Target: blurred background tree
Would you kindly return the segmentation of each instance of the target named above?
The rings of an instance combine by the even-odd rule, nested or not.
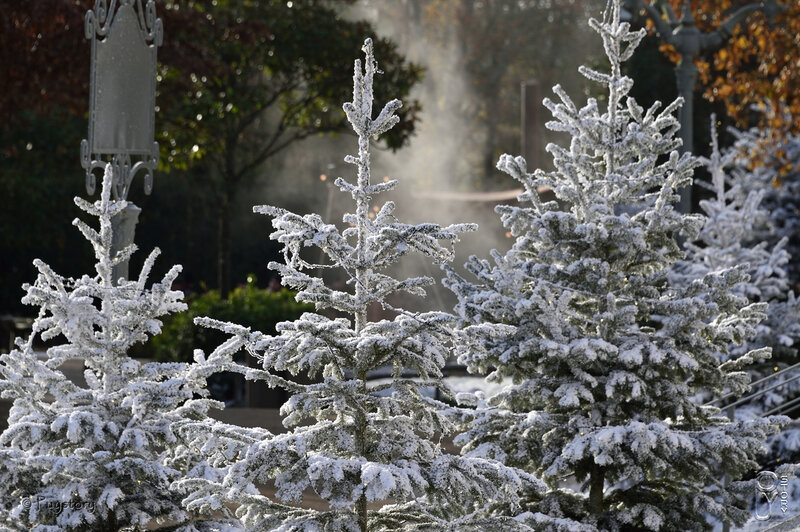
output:
[[[699,154],[707,154],[710,140],[708,129],[709,117],[712,112],[720,117],[722,144],[726,145],[734,141],[723,126],[732,125],[742,129],[757,126],[776,132],[797,133],[800,129],[800,2],[779,0],[777,4],[786,10],[777,14],[772,21],[761,11],[751,13],[744,21],[735,26],[732,36],[717,50],[698,57],[695,62],[699,72],[698,83],[695,92],[695,142],[692,150]],[[674,76],[669,84],[662,74],[668,64],[676,65],[681,56],[670,46],[654,35],[652,21],[647,21],[651,35],[637,51],[635,60],[629,66],[629,74],[636,80],[639,94],[650,97],[639,100],[645,102],[672,97],[676,94]],[[696,26],[703,34],[714,33],[731,15],[744,6],[759,4],[751,0],[690,0]],[[668,6],[679,19],[686,0],[664,0],[660,2],[650,1],[654,6]],[[653,52],[657,47],[663,58],[658,58]],[[643,19],[634,17],[634,23],[642,24]]]
[[[298,0],[288,1],[218,0],[214,2],[157,0],[157,10],[166,28],[159,69],[156,123],[162,157],[153,195],[145,196],[135,182],[129,197],[143,209],[135,240],[144,248],[158,245],[165,253],[163,264],[184,264],[183,287],[191,292],[217,288],[224,294],[252,272],[262,272],[262,287],[269,281],[265,262],[277,256],[277,247],[267,239],[268,228],[249,211],[254,203],[271,203],[301,212],[323,212],[332,223],[340,215],[329,191],[332,179],[320,181],[320,175],[344,171],[340,154],[346,151],[335,139],[342,122],[341,103],[349,98],[351,62],[365,36],[372,36],[385,67],[378,100],[391,93],[404,100],[403,123],[379,143],[389,149],[374,153],[376,175],[395,175],[410,180],[402,192],[499,190],[516,186],[493,168],[501,152],[520,153],[520,82],[538,79],[542,97],[551,96],[550,87],[558,80],[570,94],[581,94],[588,85],[576,69],[581,62],[595,66],[603,60],[585,23],[589,16],[600,17],[605,0]],[[89,47],[83,36],[83,19],[93,0],[0,1],[0,154],[0,196],[6,200],[0,216],[0,313],[31,313],[19,303],[22,284],[35,278],[31,260],[37,256],[74,276],[90,270],[90,253],[68,222],[77,214],[70,197],[85,194],[78,147],[87,130]],[[791,8],[770,30],[761,15],[753,15],[721,52],[700,60],[702,78],[695,97],[695,152],[705,154],[708,142],[708,115],[715,110],[721,119],[720,132],[735,119],[750,120],[749,105],[768,96],[796,111],[800,85],[797,81],[800,4],[783,1]],[[633,96],[643,104],[672,100],[676,94],[673,65],[654,36],[638,49],[627,73],[636,80]],[[439,223],[493,219],[490,203],[447,203],[403,202],[407,209],[436,209]],[[709,31],[745,0],[692,0],[700,29]],[[462,246],[471,252],[505,245],[497,240],[469,243]],[[291,177],[292,187],[277,186],[280,177]],[[542,143],[557,140],[557,134],[543,132]],[[255,232],[264,238],[247,238]]]
[[[4,200],[0,212],[0,314],[34,312],[21,307],[22,282],[34,282],[36,274],[31,262],[36,256],[73,274],[90,269],[93,256],[80,235],[69,223],[78,213],[70,199],[83,191],[79,154],[80,140],[86,135],[89,86],[88,44],[84,44],[83,27],[84,8],[78,1],[46,0],[24,3],[0,0],[0,100],[0,196]],[[85,56],[64,51],[77,49],[87,50]]]
[[[390,93],[404,100],[423,72],[417,65],[407,63],[391,41],[377,38],[368,22],[344,20],[334,8],[349,1],[294,0],[290,1],[218,0],[214,2],[167,2],[166,10],[173,26],[163,46],[158,100],[161,111],[163,170],[196,168],[195,179],[216,206],[217,232],[217,285],[224,300],[231,287],[231,221],[237,193],[257,175],[263,164],[293,143],[313,135],[345,131],[346,121],[340,105],[349,95],[352,75],[351,58],[367,35],[375,39],[376,51],[384,59],[384,74],[378,99],[385,100]],[[409,100],[400,114],[401,126],[383,139],[391,149],[401,148],[413,131],[419,104]]]
[[[135,239],[143,247],[157,245],[165,249],[165,263],[179,262],[185,265],[184,287],[218,286],[224,299],[231,287],[231,251],[242,239],[232,232],[233,203],[242,190],[279,151],[308,136],[339,131],[345,125],[340,103],[350,97],[352,57],[358,53],[365,36],[372,36],[384,61],[383,93],[405,97],[423,73],[419,67],[406,61],[389,40],[377,38],[369,22],[344,20],[336,11],[353,0],[307,0],[283,1],[219,0],[212,2],[157,2],[157,11],[165,26],[164,46],[159,50],[159,77],[156,120],[162,149],[161,174],[155,178],[155,194],[145,198],[135,184],[130,198],[144,209]],[[35,256],[59,265],[71,276],[90,270],[90,258],[69,222],[77,213],[70,198],[85,194],[79,159],[80,140],[86,136],[89,93],[89,46],[83,35],[84,15],[94,4],[86,0],[46,0],[24,3],[0,0],[0,70],[0,193],[7,203],[0,216],[0,313],[31,313],[20,304],[21,284],[35,278],[31,261]],[[400,127],[383,141],[394,150],[405,144],[413,131],[420,105],[407,100]],[[244,272],[257,270],[266,255],[263,249],[232,275],[243,280]],[[216,246],[209,244],[209,236],[217,233]]]
[[[755,12],[736,28],[730,40],[709,57],[701,57],[697,62],[704,97],[710,101],[722,101],[728,114],[741,129],[758,124],[766,125],[763,120],[780,121],[780,128],[790,132],[800,132],[800,5],[797,1],[779,0],[778,3],[787,9],[770,22],[763,12]],[[692,6],[698,28],[704,32],[713,32],[736,10],[754,2],[750,0],[692,0]],[[769,116],[753,112],[753,105],[762,108],[766,103],[779,112]],[[682,7],[684,0],[668,0],[677,14]],[[665,45],[664,50],[675,60],[674,51]]]

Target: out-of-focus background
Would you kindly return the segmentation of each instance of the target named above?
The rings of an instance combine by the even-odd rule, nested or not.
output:
[[[353,167],[342,161],[356,146],[340,108],[350,98],[352,65],[366,36],[373,37],[383,75],[376,78],[378,106],[395,97],[405,101],[401,124],[374,145],[373,180],[399,179],[399,190],[375,201],[396,200],[398,217],[403,221],[478,222],[482,229],[462,239],[457,266],[472,252],[487,257],[489,248],[504,250],[511,243],[492,207],[514,201],[517,184],[493,168],[501,153],[525,154],[531,168],[551,168],[545,145],[560,139],[544,127],[550,113],[539,103],[557,82],[580,104],[601,94],[578,73],[578,65],[601,66],[605,56],[587,20],[602,15],[604,0],[210,0],[155,3],[165,29],[159,56],[155,133],[162,153],[152,195],[144,195],[141,180],[134,182],[128,198],[142,208],[135,240],[142,251],[131,261],[135,273],[151,247],[161,247],[156,276],[176,263],[184,265],[179,287],[203,309],[223,304],[233,292],[243,299],[241,314],[253,315],[249,302],[256,290],[279,291],[279,280],[265,267],[270,260],[280,260],[278,244],[269,240],[270,219],[252,213],[252,205],[271,204],[303,213],[316,212],[336,224],[353,205],[332,183],[337,176],[353,177]],[[33,310],[21,304],[22,284],[34,280],[33,258],[41,258],[65,275],[92,273],[92,252],[70,222],[78,213],[71,198],[86,195],[79,155],[80,140],[86,137],[89,90],[89,41],[83,36],[84,15],[95,3],[85,0],[0,1],[0,308],[4,332],[0,349],[7,349],[9,337],[22,331]],[[794,128],[798,111],[797,5],[778,27],[769,27],[762,15],[753,15],[721,50],[699,58],[700,77],[695,92],[695,153],[708,153],[708,115],[717,112],[724,137],[725,125],[751,126],[762,118],[749,111],[751,103],[773,98],[786,104],[788,129]],[[655,100],[672,101],[677,95],[671,52],[657,36],[649,36],[626,67],[636,84],[632,95],[646,108]],[[727,15],[746,2],[697,0],[691,2],[700,30],[714,32]],[[449,294],[438,286],[423,303],[406,302],[413,308],[451,309]],[[440,276],[437,268],[412,258],[403,266],[409,275]],[[288,319],[303,309],[289,303],[273,320]],[[646,18],[626,11],[633,25],[644,26]],[[670,2],[677,12],[683,2]]]

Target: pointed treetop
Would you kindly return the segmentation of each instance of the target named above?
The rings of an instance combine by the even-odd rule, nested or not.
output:
[[[354,76],[353,101],[344,104],[343,108],[348,119],[357,134],[366,137],[376,137],[390,129],[400,121],[399,117],[393,114],[403,105],[400,101],[395,99],[387,103],[374,122],[371,117],[373,102],[373,81],[375,73],[382,73],[377,68],[377,62],[374,57],[372,40],[367,38],[362,48],[366,55],[363,73],[360,59],[355,61]]]
[[[696,21],[693,15],[691,8],[691,2],[687,1],[684,3],[682,15],[680,22],[681,26],[693,26]]]

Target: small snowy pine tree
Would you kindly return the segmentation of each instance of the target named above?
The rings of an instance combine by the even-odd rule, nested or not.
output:
[[[800,193],[800,174],[795,169],[800,163],[800,137],[790,134],[781,137],[780,142],[774,143],[774,131],[754,129],[744,132],[733,130],[737,142],[720,155],[715,141],[711,159],[705,161],[713,176],[720,174],[712,188],[716,188],[716,196],[705,205],[709,217],[700,239],[706,247],[691,246],[689,259],[694,256],[696,265],[683,269],[686,275],[691,269],[698,273],[713,263],[719,266],[749,262],[751,280],[736,288],[752,300],[768,302],[767,319],[758,325],[756,337],[733,352],[741,352],[749,346],[771,346],[773,351],[771,360],[750,368],[753,380],[766,377],[780,370],[779,375],[753,388],[756,398],[736,407],[735,416],[741,419],[777,410],[797,399],[800,388],[797,369],[782,371],[797,361],[797,347],[800,343],[800,301],[795,294],[800,285],[796,258],[788,252],[800,253],[800,217],[797,198]],[[795,419],[767,441],[769,453],[759,459],[764,469],[773,469],[780,464],[800,463],[800,422]],[[800,484],[795,477],[790,484],[789,494],[795,505],[800,501]],[[721,195],[723,171],[729,188]],[[735,226],[728,219],[740,220]]]
[[[731,290],[747,277],[743,266],[709,274],[685,289],[671,288],[666,280],[671,265],[682,256],[675,237],[679,232],[693,239],[702,225],[702,216],[679,214],[673,207],[679,187],[689,185],[696,162],[690,154],[678,155],[678,100],[661,111],[658,103],[645,112],[628,94],[633,81],[621,74],[621,63],[630,57],[645,31],[629,32],[629,25],[620,21],[620,1],[611,0],[602,22],[589,21],[601,36],[610,64],[610,74],[582,68],[583,75],[607,88],[606,112],[594,97],[579,109],[558,85],[553,89],[562,102],[544,101],[555,118],[547,127],[572,135],[568,146],[549,145],[556,171],[527,173],[525,159],[503,155],[497,167],[523,183],[522,206],[498,206],[504,224],[517,239],[507,254],[492,253],[493,262],[471,257],[466,268],[478,281],[472,282],[450,270],[445,284],[460,298],[456,309],[466,323],[460,347],[460,361],[492,380],[512,379],[513,384],[477,408],[469,431],[459,437],[467,456],[495,457],[543,477],[553,491],[533,507],[552,515],[561,514],[605,530],[709,530],[708,516],[741,524],[748,516],[743,498],[752,499],[752,485],[742,494],[743,483],[724,484],[723,475],[735,480],[751,470],[768,434],[775,431],[777,419],[731,423],[714,408],[694,404],[691,399],[700,389],[745,391],[748,377],[741,370],[755,357],[769,356],[768,348],[722,363],[717,356],[754,333],[754,327],[764,316],[765,304],[750,304]],[[537,188],[550,188],[560,201],[542,202]]]
[[[169,446],[176,442],[170,423],[182,417],[203,418],[211,402],[199,400],[183,406],[196,393],[204,393],[204,373],[184,364],[142,363],[127,356],[128,348],[161,331],[159,317],[185,309],[181,293],[170,288],[181,268],[174,265],[159,283],[145,286],[159,250],[154,250],[148,257],[137,280],[112,279],[112,267],[132,256],[134,245],[112,255],[112,217],[126,207],[126,201],[111,201],[112,173],[110,164],[106,169],[100,200],[93,204],[76,197],[78,208],[100,219],[99,232],[76,218],[75,224],[95,249],[97,275],[73,279],[60,276],[39,259],[33,262],[40,273],[34,285],[25,285],[24,303],[41,307],[30,337],[10,353],[0,356],[0,396],[13,400],[8,427],[0,436],[0,523],[11,529],[40,532],[87,531],[115,531],[128,527],[147,527],[159,519],[185,524],[185,531],[197,530],[180,504],[181,498],[168,487],[183,474],[169,464]],[[86,386],[74,383],[59,368],[67,361],[83,361]],[[34,341],[62,341],[41,355],[34,349]]]
[[[284,246],[285,264],[270,263],[286,284],[299,290],[297,299],[353,318],[307,313],[295,321],[278,324],[279,335],[272,337],[232,324],[199,318],[198,324],[227,331],[232,338],[214,352],[230,356],[242,347],[259,360],[263,369],[242,369],[247,378],[287,390],[293,395],[280,411],[290,432],[260,439],[241,433],[210,433],[202,426],[187,424],[180,431],[188,446],[195,445],[211,452],[210,468],[201,472],[204,478],[180,481],[176,486],[191,492],[186,502],[191,509],[218,510],[231,503],[249,530],[309,531],[444,530],[527,530],[551,519],[531,513],[493,517],[483,510],[497,503],[513,507],[520,490],[541,492],[544,486],[529,475],[503,466],[494,460],[445,454],[441,440],[454,429],[441,411],[446,405],[421,393],[425,388],[442,388],[442,369],[448,357],[454,317],[442,312],[413,313],[390,306],[385,298],[398,290],[421,296],[433,279],[418,277],[399,281],[381,272],[405,255],[415,251],[440,263],[453,259],[452,246],[461,232],[473,229],[468,223],[441,228],[433,224],[406,225],[394,219],[395,204],[387,202],[370,218],[370,197],[395,188],[396,180],[371,185],[369,142],[398,122],[394,114],[401,104],[394,99],[373,119],[373,77],[377,71],[370,40],[365,41],[365,68],[356,60],[353,99],[343,108],[358,137],[358,155],[344,159],[358,168],[356,184],[339,177],[335,184],[355,200],[356,212],[343,217],[350,227],[341,232],[315,214],[300,216],[275,207],[256,207],[254,211],[274,216],[272,238]],[[306,246],[318,246],[330,260],[329,266],[344,269],[353,292],[334,290],[309,273],[324,266],[303,260],[301,253]],[[330,505],[326,511],[301,506],[304,490],[312,490]],[[368,306],[378,304],[397,313],[393,319],[368,321]],[[391,368],[390,382],[369,383],[367,373],[380,368]],[[278,375],[283,371],[322,379],[320,383],[300,384]],[[255,486],[275,484],[275,498],[259,493]],[[579,530],[581,525],[562,520],[563,529]],[[215,478],[224,469],[224,479]]]
[[[747,265],[748,279],[734,287],[733,291],[751,301],[768,303],[767,318],[756,326],[756,335],[742,345],[730,347],[730,356],[737,357],[755,348],[767,346],[772,348],[772,357],[766,364],[750,366],[749,371],[755,381],[795,362],[797,352],[794,345],[800,337],[800,302],[790,289],[786,268],[791,258],[785,248],[789,238],[784,236],[775,243],[760,238],[770,229],[770,213],[761,205],[766,189],[751,184],[754,177],[750,173],[730,171],[739,155],[738,149],[719,150],[714,116],[711,123],[712,151],[710,158],[699,158],[711,174],[711,184],[699,182],[712,191],[713,197],[699,202],[707,218],[697,240],[686,244],[687,252],[686,258],[675,263],[670,278],[674,286],[686,287],[711,272],[720,271],[739,265]],[[774,408],[798,393],[796,382],[774,390],[746,408],[761,413]]]

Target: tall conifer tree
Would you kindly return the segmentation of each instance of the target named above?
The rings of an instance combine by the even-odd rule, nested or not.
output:
[[[743,369],[755,358],[770,356],[767,348],[723,362],[718,355],[752,335],[756,324],[764,317],[765,304],[751,304],[731,289],[746,278],[745,266],[712,272],[685,288],[670,287],[667,277],[671,265],[683,255],[675,239],[678,233],[694,239],[703,223],[703,217],[676,212],[677,189],[689,185],[697,162],[690,154],[679,155],[678,122],[673,115],[682,102],[642,109],[628,94],[634,82],[621,74],[621,64],[630,57],[645,31],[633,32],[621,21],[619,1],[611,0],[602,22],[591,20],[589,25],[601,35],[611,71],[604,73],[583,67],[581,73],[607,90],[605,100],[591,99],[580,109],[558,85],[554,90],[561,102],[544,101],[555,118],[547,127],[572,135],[566,146],[548,145],[556,170],[528,173],[524,159],[503,155],[497,167],[522,183],[521,205],[497,207],[503,222],[517,240],[506,254],[492,253],[492,261],[471,257],[466,269],[478,280],[472,282],[450,271],[446,283],[458,296],[457,312],[468,325],[459,344],[461,361],[492,380],[513,379],[513,384],[477,408],[470,429],[459,438],[466,456],[493,457],[541,476],[553,488],[543,501],[532,501],[530,509],[569,517],[605,530],[701,530],[710,528],[708,516],[741,524],[749,516],[742,495],[752,499],[752,491],[737,492],[741,484],[724,485],[723,476],[736,480],[756,466],[754,459],[777,421],[760,418],[733,424],[715,409],[691,401],[701,389],[744,391],[748,383]],[[551,188],[558,201],[542,201],[539,187]]]
[[[298,301],[315,303],[323,313],[306,313],[297,321],[278,324],[278,336],[268,336],[234,324],[199,318],[198,324],[231,333],[231,339],[214,352],[231,356],[242,347],[259,361],[261,369],[242,369],[247,378],[285,389],[293,394],[281,410],[288,433],[258,438],[227,433],[209,434],[202,425],[188,424],[180,431],[188,445],[210,450],[209,473],[176,485],[192,494],[186,499],[190,508],[211,511],[233,505],[248,530],[314,531],[441,530],[529,530],[545,522],[565,530],[581,530],[579,523],[518,511],[519,492],[542,493],[544,485],[529,475],[488,459],[447,454],[441,440],[455,429],[443,412],[448,406],[423,394],[423,389],[442,388],[442,369],[449,356],[455,317],[443,312],[412,313],[389,304],[386,297],[399,291],[421,296],[433,280],[422,276],[398,281],[384,272],[411,251],[441,263],[451,260],[458,233],[474,229],[469,223],[442,228],[430,223],[410,225],[397,221],[391,200],[375,210],[370,207],[370,197],[395,188],[397,181],[371,183],[369,141],[395,125],[399,100],[390,101],[374,119],[372,82],[377,70],[370,39],[365,42],[366,62],[356,61],[352,102],[343,107],[358,138],[358,154],[344,159],[358,169],[355,183],[338,177],[336,185],[355,200],[355,212],[344,216],[344,231],[312,214],[303,216],[265,205],[253,210],[274,217],[272,238],[283,245],[285,263],[269,263],[281,274],[283,283],[298,290]],[[312,273],[331,267],[343,269],[352,291],[332,289]],[[302,507],[304,491],[312,490],[328,504],[326,511]],[[309,246],[320,248],[328,259],[328,264],[309,263],[302,252]],[[312,384],[301,384],[280,376],[283,371],[322,379]],[[387,382],[369,382],[367,373],[386,367],[392,373]],[[368,310],[382,307],[395,317],[371,322]],[[275,498],[259,493],[258,487],[274,484]],[[491,512],[498,506],[510,508],[504,516]]]
[[[171,423],[184,417],[204,419],[211,402],[201,399],[186,403],[196,394],[205,394],[206,375],[201,368],[179,363],[143,363],[128,356],[130,347],[161,331],[160,317],[185,309],[181,292],[170,289],[181,268],[174,265],[160,282],[145,286],[159,252],[156,248],[147,258],[137,280],[112,279],[113,266],[130,258],[136,247],[132,245],[116,253],[112,251],[112,218],[126,206],[126,202],[111,200],[112,172],[110,164],[106,169],[100,200],[93,204],[76,197],[77,207],[100,220],[99,231],[77,219],[73,222],[92,245],[96,259],[96,274],[75,279],[62,277],[40,259],[34,262],[39,274],[34,284],[25,286],[23,302],[40,308],[31,336],[25,341],[19,340],[11,353],[0,355],[0,395],[13,400],[8,427],[0,436],[0,524],[15,530],[43,532],[117,531],[125,527],[147,527],[160,518],[185,525],[185,532],[221,525],[213,521],[197,522],[182,509],[180,495],[170,490],[170,484],[184,475],[169,451],[176,442]],[[62,370],[62,364],[75,361],[83,363],[85,385],[71,381]],[[42,341],[51,343],[41,357],[34,344]]]

